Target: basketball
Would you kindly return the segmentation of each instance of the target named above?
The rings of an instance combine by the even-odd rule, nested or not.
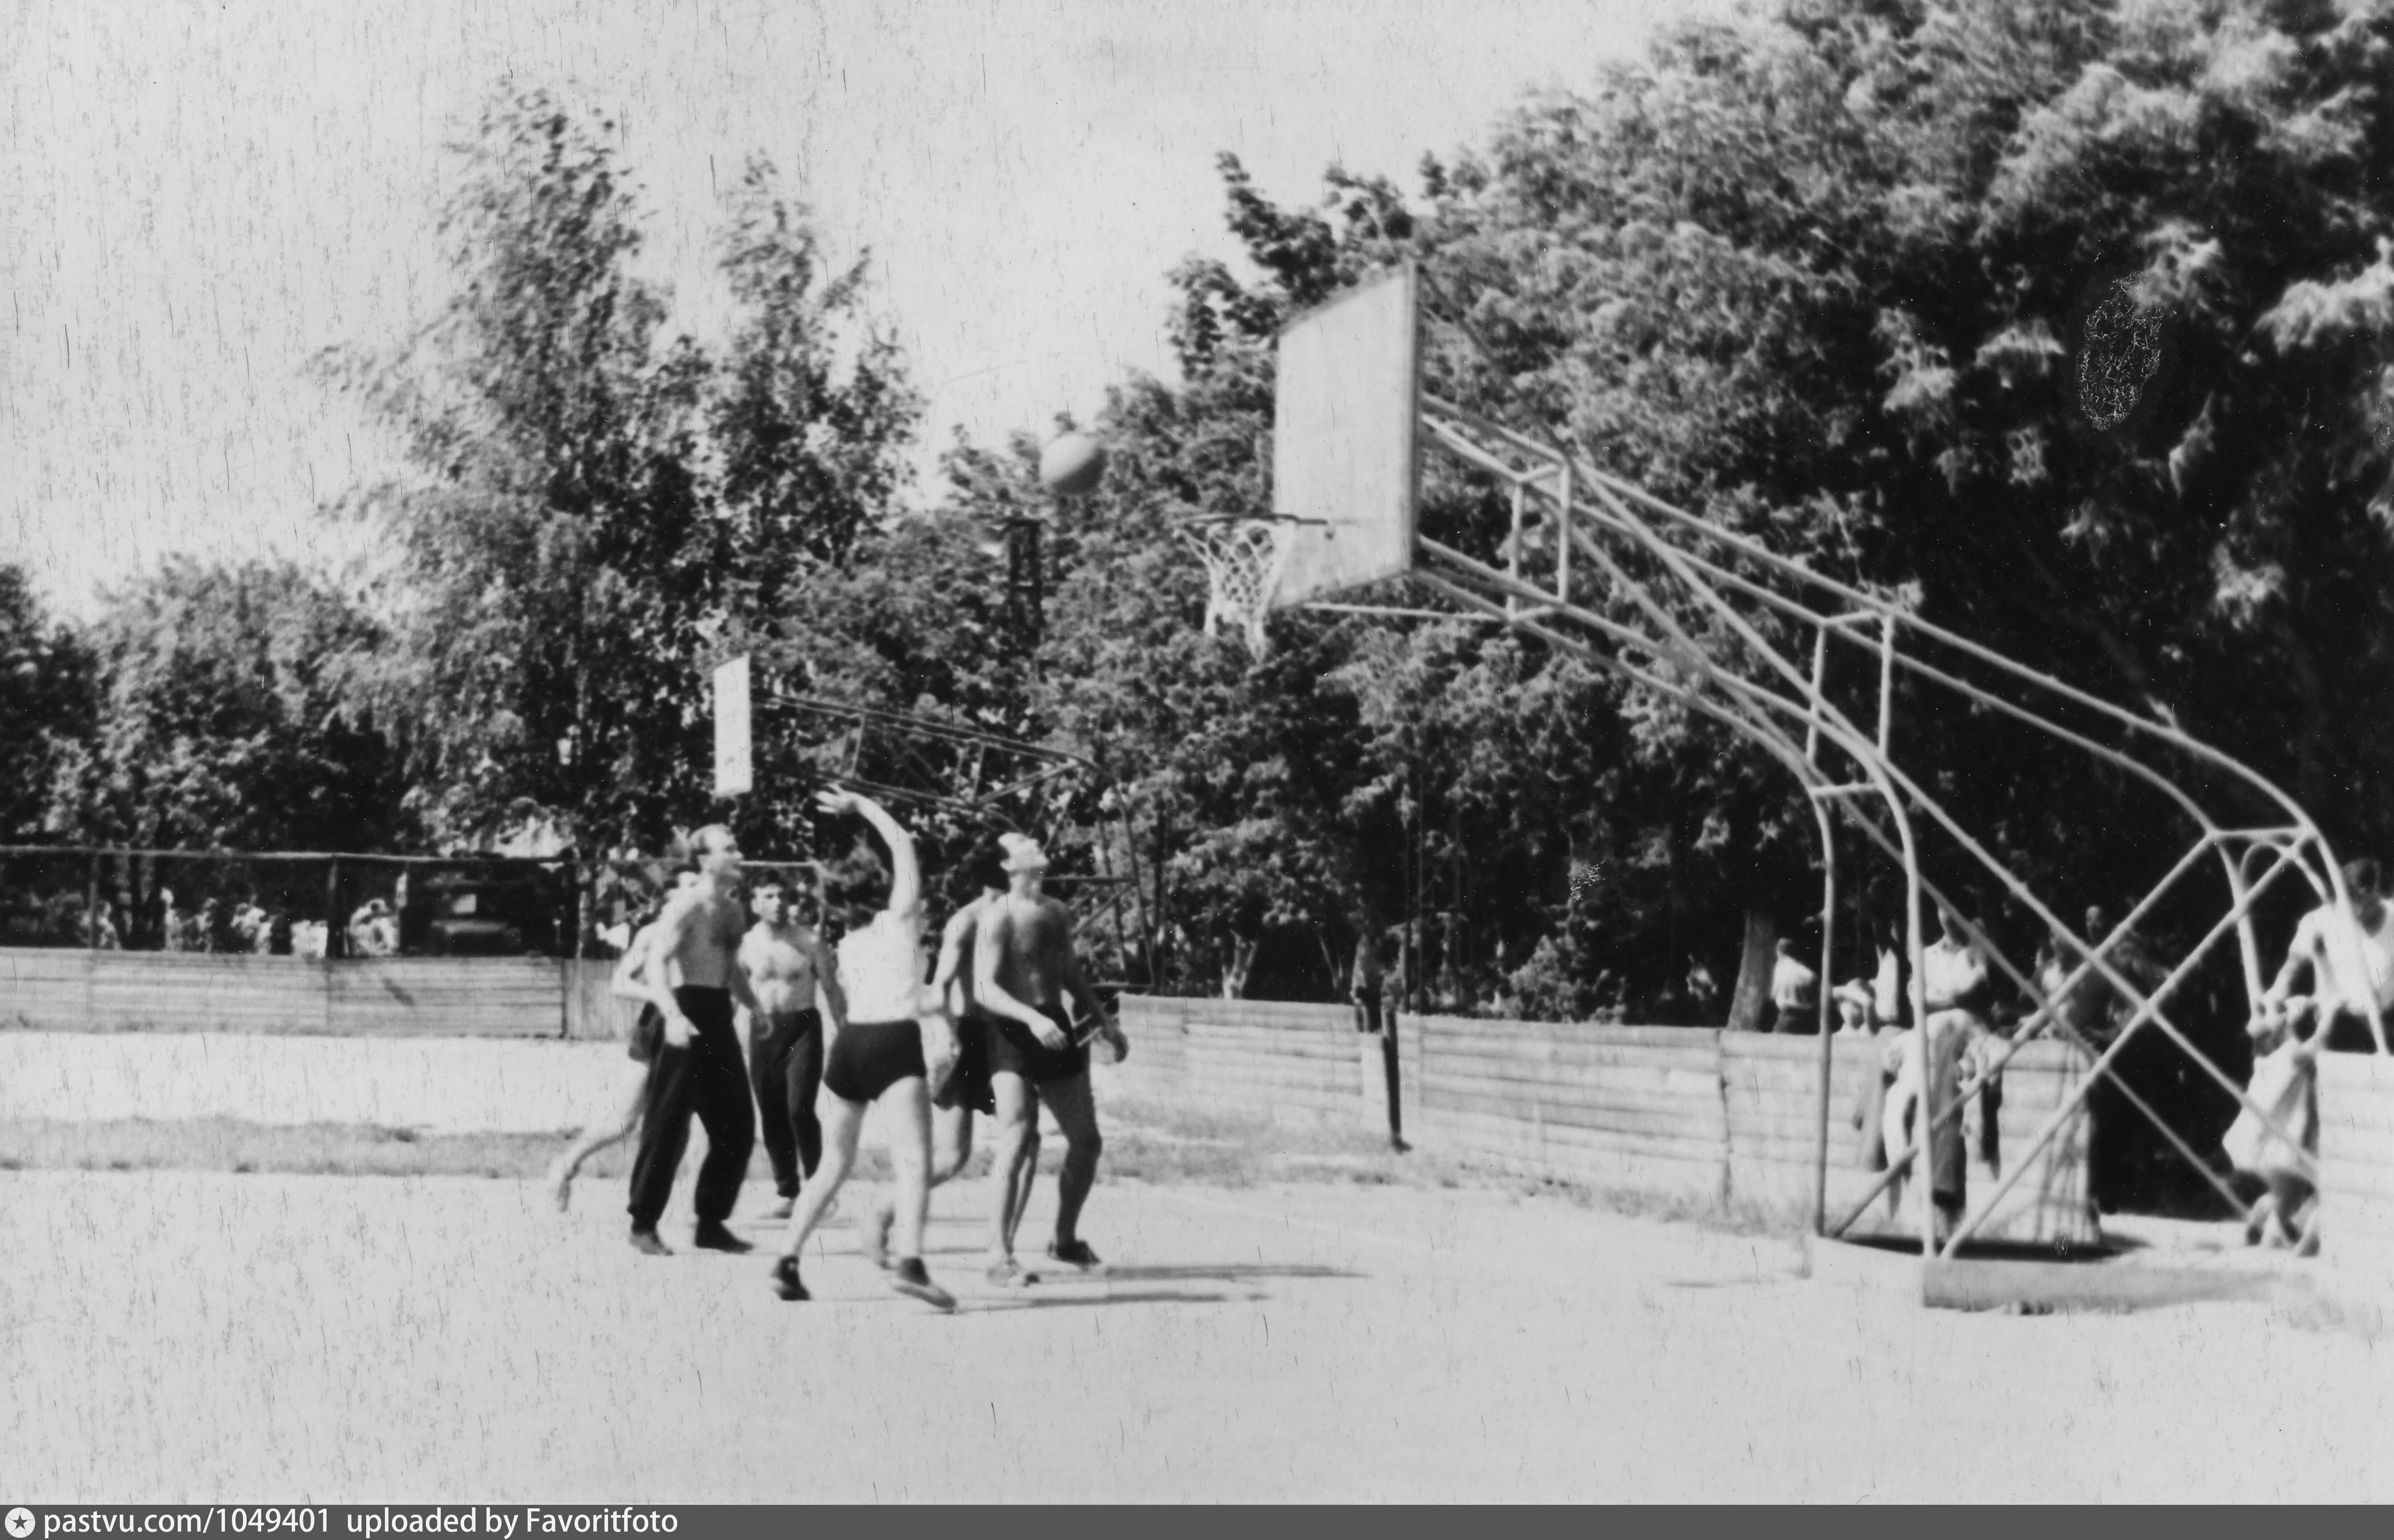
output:
[[[1096,489],[1102,479],[1107,464],[1106,451],[1096,439],[1077,432],[1067,432],[1051,440],[1042,450],[1039,467],[1041,484],[1053,494],[1069,497],[1085,495]]]

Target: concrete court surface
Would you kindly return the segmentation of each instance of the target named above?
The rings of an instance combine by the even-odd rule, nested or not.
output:
[[[938,1194],[929,1260],[966,1307],[947,1317],[890,1295],[853,1255],[854,1229],[839,1220],[807,1262],[817,1303],[784,1305],[768,1292],[764,1257],[641,1259],[625,1247],[612,1182],[560,1218],[528,1181],[13,1170],[0,1179],[0,1500],[18,1501],[347,1502],[1615,1499],[2378,1500],[2394,1496],[2394,1468],[2380,1455],[2394,1390],[2383,1348],[2364,1338],[2301,1329],[2251,1303],[2034,1318],[1932,1312],[1883,1286],[1804,1272],[1793,1243],[1616,1216],[1487,1188],[1322,1185],[1212,1189],[1101,1184],[1084,1230],[1114,1264],[1110,1275],[1001,1295],[977,1277],[979,1182]],[[1024,1235],[1041,1234],[1053,1185],[1044,1183]],[[666,1237],[688,1235],[678,1197]]]

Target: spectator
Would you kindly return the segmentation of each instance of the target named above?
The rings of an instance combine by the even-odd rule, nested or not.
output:
[[[349,926],[349,948],[352,956],[371,958],[395,957],[399,948],[398,926],[389,903],[382,898],[371,899],[354,913]]]
[[[2246,1230],[2247,1243],[2295,1244],[2300,1255],[2317,1251],[2315,1188],[2306,1167],[2318,1151],[2316,1056],[2333,1044],[2340,1027],[2374,1025],[2394,1004],[2394,907],[2386,903],[2382,873],[2374,859],[2362,859],[2343,868],[2350,904],[2326,903],[2302,919],[2278,976],[2264,994],[2250,1027],[2256,1060],[2247,1097],[2272,1115],[2273,1129],[2245,1107],[2222,1141],[2234,1167],[2262,1179],[2269,1190],[2255,1209]],[[2308,998],[2294,994],[2295,983],[2308,972],[2313,990]]]
[[[1385,969],[1377,939],[1367,926],[1356,944],[1350,985],[1350,996],[1355,1007],[1357,1028],[1360,1032],[1377,1035],[1382,1029],[1382,1000]]]
[[[160,891],[162,945],[165,950],[183,952],[205,950],[205,936],[200,915],[178,907],[174,892],[170,888]]]
[[[1771,1018],[1766,1021],[1763,1030],[1782,1032],[1810,1031],[1817,1007],[1818,974],[1793,955],[1791,939],[1782,936],[1777,942],[1770,989]]]
[[[103,897],[97,900],[96,907],[85,912],[79,929],[79,943],[99,950],[119,950],[122,946],[122,939],[114,920],[112,901]]]

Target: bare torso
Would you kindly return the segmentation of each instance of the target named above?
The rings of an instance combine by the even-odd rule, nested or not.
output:
[[[729,989],[742,940],[744,917],[741,906],[729,896],[694,891],[675,902],[686,906],[686,918],[669,959],[679,971],[678,986]]]
[[[768,1015],[782,1016],[814,1008],[817,978],[816,960],[819,943],[813,933],[803,925],[789,922],[775,928],[761,921],[749,932],[740,946],[739,959],[760,1008]]]
[[[992,901],[990,913],[995,923],[981,938],[984,943],[994,943],[997,950],[996,979],[1007,993],[1026,1005],[1043,1009],[1061,1002],[1072,967],[1072,926],[1069,913],[1060,903],[1048,898],[1010,895]]]

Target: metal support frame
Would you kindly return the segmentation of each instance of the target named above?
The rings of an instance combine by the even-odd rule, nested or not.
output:
[[[2170,724],[2143,718],[1927,620],[1893,599],[1833,580],[1610,476],[1558,447],[1425,393],[1420,404],[1423,444],[1507,485],[1511,517],[1498,566],[1419,537],[1413,581],[1460,607],[1460,616],[1504,623],[1676,700],[1763,750],[1795,775],[1816,812],[1823,873],[1820,1095],[1814,1225],[1840,1234],[1878,1193],[1833,1227],[1825,1222],[1837,827],[1842,819],[1903,869],[1912,1019],[1928,1064],[1923,900],[1945,896],[1924,879],[1917,830],[1933,828],[2083,959],[2060,994],[2098,982],[2129,1004],[2133,1015],[2026,1154],[1955,1229],[1946,1254],[1974,1234],[2029,1165],[2079,1113],[2087,1093],[2139,1029],[2155,1026],[2282,1139],[2284,1127],[2199,1051],[2164,1012],[2167,996],[2223,937],[2236,934],[2250,998],[2264,988],[2251,910],[2276,878],[2294,868],[2325,902],[2349,903],[2334,851],[2300,805],[2256,772]],[[2001,714],[2109,764],[2165,797],[2194,828],[2193,849],[2100,944],[2076,933],[1907,772],[1894,748],[1893,702],[1898,677]],[[2222,919],[2158,986],[2146,990],[2107,955],[2206,854],[2218,857],[2231,900]],[[1843,646],[1876,663],[1876,719],[1866,726],[1850,719],[1828,686],[1832,654]],[[2206,798],[2223,782],[2283,822],[2266,828],[2240,827],[2146,757],[2159,755],[2203,773]],[[2055,1002],[1976,925],[1964,925],[1995,966],[2035,1001],[2037,1024],[2003,1056],[2059,1023]],[[1980,1085],[1973,1080],[1942,1107],[1924,1104],[1917,1137],[1880,1183],[1893,1182]],[[2204,1164],[2130,1087],[2126,1099],[2199,1168]],[[1921,1182],[1920,1234],[1924,1256],[1938,1246],[1930,1184]],[[2249,878],[2252,859],[2267,852],[2277,858],[2258,882]],[[1797,666],[1790,648],[1809,635],[1809,669]],[[2387,1051],[2384,1022],[2372,1020],[2377,1052]]]

